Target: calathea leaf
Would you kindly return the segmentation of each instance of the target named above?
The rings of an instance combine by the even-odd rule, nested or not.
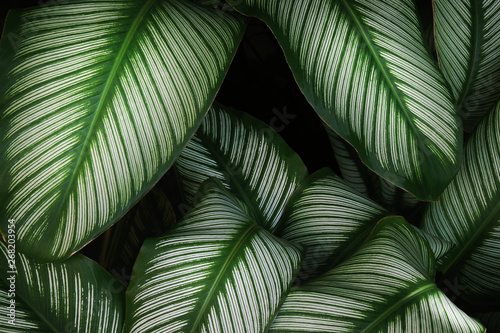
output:
[[[42,7],[9,13],[5,30],[23,37],[13,51],[5,35],[1,42],[0,49],[7,50],[0,60],[0,131],[1,135],[0,154],[0,215],[16,221],[18,250],[44,261],[60,260],[68,257],[116,221],[155,184],[171,165],[198,126],[213,100],[243,33],[245,24],[241,17],[227,14],[223,20],[212,8],[181,0],[115,1],[88,0],[84,1],[65,1],[56,6]],[[6,218],[0,224],[2,232],[6,231]]]
[[[221,184],[209,179],[199,188],[203,194],[197,206],[164,237],[146,240],[135,264],[131,282],[127,290],[127,317],[125,327],[126,332],[151,332],[155,331],[176,332],[265,332],[271,323],[297,273],[301,260],[300,248],[276,237],[257,224],[245,204],[227,191]]]
[[[40,264],[15,251],[15,242],[10,242],[7,246],[0,241],[0,300],[2,320],[0,322],[0,331],[13,333],[36,332],[51,332],[55,333],[64,332],[122,332],[124,317],[124,289],[118,281],[97,264],[84,256],[77,254],[62,263]]]
[[[297,185],[307,174],[307,169],[298,156],[272,128],[245,113],[215,104],[204,119],[199,129],[179,157],[174,165],[180,179],[187,203],[191,206],[197,202],[195,195],[201,183],[209,177],[214,177],[218,179],[235,195],[245,202],[260,225],[271,231],[275,229],[287,201]]]
[[[431,249],[433,253],[436,260],[438,260],[445,256],[454,246],[454,244],[448,241],[446,241],[424,231],[413,225],[412,226],[414,229],[427,243]]]
[[[360,245],[371,232],[378,220],[391,214],[383,208],[352,189],[341,179],[330,170],[325,168],[318,171],[306,178],[292,195],[287,205],[277,230],[276,235],[286,240],[303,245],[306,249],[306,254],[298,278],[300,283],[320,274],[329,268],[337,265],[355,252]]]
[[[458,170],[462,148],[462,127],[460,118],[456,113],[443,77],[424,45],[415,4],[409,0],[330,1],[312,0],[228,0],[235,8],[245,14],[258,17],[269,25],[283,49],[287,60],[303,93],[322,119],[357,150],[364,163],[382,177],[410,192],[422,200],[436,200]]]
[[[353,255],[338,266],[319,277],[291,291],[288,295],[271,327],[270,332],[433,332],[486,332],[482,326],[455,306],[433,282],[434,274],[434,260],[431,250],[413,228],[400,217],[388,217],[379,222],[373,232]]]
[[[284,239],[305,246],[306,252],[296,283],[302,283],[341,263],[355,252],[373,230],[379,220],[392,214],[371,200],[363,196],[349,186],[329,169],[324,168],[305,178],[290,198],[281,219],[276,235]],[[420,235],[427,241],[435,257],[440,258],[454,245],[415,228]]]
[[[421,225],[423,230],[440,238],[452,243],[456,246],[440,261],[440,269],[445,273],[445,277],[452,279],[458,277],[459,284],[464,286],[462,297],[483,304],[490,302],[499,304],[500,294],[500,116],[500,102],[479,125],[466,143],[464,161],[457,176],[446,189],[441,200],[430,204],[425,214]]]
[[[478,1],[470,0],[438,0],[434,2],[436,47],[443,72],[452,89],[453,99],[464,121],[464,126],[468,129],[474,128],[494,105],[500,96],[500,37],[500,2],[493,0]]]

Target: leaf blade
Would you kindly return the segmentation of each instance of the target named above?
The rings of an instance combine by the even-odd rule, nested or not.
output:
[[[240,17],[229,14],[224,21],[213,11],[191,3],[174,0],[154,1],[129,1],[79,1],[23,11],[11,15],[11,27],[20,35],[28,36],[18,44],[17,54],[12,52],[2,61],[3,79],[0,112],[2,181],[7,193],[2,193],[2,214],[17,221],[19,250],[49,262],[66,258],[112,224],[149,190],[170,166],[194,132],[212,101],[243,33],[244,23]],[[9,42],[4,36],[2,48]]]
[[[374,231],[359,250],[351,257],[338,266],[312,281],[290,292],[271,328],[270,332],[336,332],[341,331],[380,332],[389,331],[402,332],[406,331],[427,332],[484,332],[484,328],[455,306],[437,287],[432,281],[433,275],[433,255],[424,240],[400,217],[388,217],[380,221]]]
[[[2,260],[0,265],[2,269],[0,273],[2,280],[0,284],[1,290],[0,295],[2,303],[9,303],[13,298],[16,304],[14,316],[14,324],[10,324],[7,320],[1,320],[0,325],[1,331],[16,332],[36,331],[41,332],[58,332],[72,330],[80,331],[99,330],[105,332],[122,332],[124,316],[124,288],[114,289],[121,284],[102,268],[90,259],[78,254],[64,262],[43,265],[19,253],[13,252],[16,264],[14,268],[7,266],[8,259],[12,259],[12,248],[1,243]]]
[[[234,194],[245,202],[252,210],[260,225],[271,231],[275,230],[286,203],[294,190],[307,174],[307,170],[300,158],[286,143],[279,135],[268,126],[247,114],[216,104],[203,120],[202,124],[174,165],[184,189],[187,204],[192,205],[197,203],[195,195],[201,183],[210,177],[218,179]]]
[[[126,330],[130,332],[142,332],[158,329],[194,332],[206,330],[211,331],[265,331],[293,280],[301,259],[301,249],[273,236],[253,221],[245,205],[225,190],[222,185],[209,180],[200,189],[204,194],[198,205],[165,237],[146,241],[136,263],[131,283],[127,291],[127,313]]]
[[[497,104],[489,114],[478,126],[466,145],[464,162],[457,176],[447,188],[443,194],[442,200],[431,204],[428,208],[422,220],[422,229],[427,232],[456,245],[441,261],[441,269],[450,276],[457,276],[461,284],[466,286],[463,296],[481,303],[496,302],[500,292],[499,284],[500,266],[499,262],[500,254],[500,248],[498,244],[500,223],[500,175],[499,171],[500,149],[500,138],[498,134],[500,130],[500,104]]]
[[[301,90],[323,120],[341,136],[354,146],[365,164],[382,177],[412,193],[422,200],[436,200],[457,171],[461,157],[462,127],[460,117],[456,114],[444,79],[425,47],[419,28],[419,22],[414,3],[410,1],[352,1],[321,2],[313,0],[288,2],[249,0],[243,2],[229,1],[237,9],[245,14],[258,17],[268,24],[285,52],[285,56]]]
[[[440,62],[444,75],[451,87],[455,104],[464,121],[464,125],[468,130],[472,130],[495,104],[500,96],[498,89],[500,82],[500,63],[497,50],[500,46],[500,40],[496,37],[500,31],[500,5],[494,1],[452,1],[444,0],[434,2],[436,45]]]

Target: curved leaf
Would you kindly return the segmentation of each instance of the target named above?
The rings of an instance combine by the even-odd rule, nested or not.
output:
[[[444,192],[441,200],[430,205],[424,216],[421,227],[425,231],[454,244],[454,249],[442,259],[441,268],[448,277],[458,276],[460,285],[466,286],[462,296],[483,304],[488,302],[499,303],[500,295],[500,104],[497,104],[493,111],[480,123],[466,145],[464,162],[457,176]]]
[[[16,46],[18,51],[2,55],[0,69],[2,73],[0,91],[0,180],[3,190],[0,196],[0,215],[16,220],[19,250],[43,261],[58,260],[69,256],[116,221],[155,184],[171,165],[198,126],[217,92],[244,30],[244,22],[239,16],[227,15],[223,21],[214,10],[186,1],[175,0],[117,1],[88,0],[71,2],[10,13],[5,31],[24,37]],[[1,47],[9,50],[9,39],[3,36]],[[3,220],[0,227],[4,233],[6,225]]]
[[[373,232],[363,245],[355,254],[338,266],[312,281],[290,292],[271,327],[270,332],[433,332],[485,332],[483,327],[460,310],[443,294],[433,282],[433,255],[425,242],[401,217],[389,217],[380,221]]]
[[[301,259],[301,252],[299,248],[277,238],[257,224],[248,213],[247,209],[241,202],[212,180],[208,180],[200,189],[204,194],[199,203],[175,228],[164,237],[156,239],[150,239],[145,242],[134,267],[132,279],[127,292],[127,317],[125,327],[126,332],[151,332],[155,331],[174,332],[264,332],[273,319],[297,272]]]
[[[426,241],[433,253],[436,260],[438,260],[445,256],[454,246],[451,242],[446,241],[439,238],[422,230],[415,226],[412,226],[417,233]]]
[[[493,106],[500,97],[500,3],[495,0],[476,1],[472,0],[438,0],[434,2],[436,46],[442,70],[451,87],[454,101],[464,121],[464,126],[469,129],[474,128]]]
[[[364,163],[382,177],[412,193],[422,200],[436,200],[458,170],[462,147],[462,128],[460,118],[455,111],[444,79],[424,45],[415,6],[412,0],[327,1],[315,0],[292,0],[288,1],[268,0],[228,0],[242,13],[260,18],[269,25],[283,49],[287,60],[303,93],[322,119],[340,135],[355,147]]]
[[[0,326],[0,332],[22,333],[27,332],[116,332],[121,333],[124,319],[124,294],[113,289],[120,283],[101,267],[91,260],[78,254],[62,263],[46,264],[42,265],[15,251],[10,241],[8,247],[0,241],[1,258],[0,263],[0,303],[2,308]],[[8,308],[13,300],[16,307]],[[13,313],[13,317],[8,316]]]
[[[268,126],[247,114],[221,106],[216,104],[208,113],[199,129],[184,150],[174,165],[179,175],[187,201],[191,205],[196,203],[195,195],[201,183],[209,177],[217,178],[234,194],[242,200],[251,209],[254,216],[260,225],[271,231],[275,228],[283,211],[285,204],[297,185],[307,174],[307,169],[298,156],[275,131]]]
[[[318,171],[305,179],[291,197],[280,222],[276,235],[286,240],[303,245],[306,249],[306,253],[299,276],[301,281],[311,278],[338,264],[354,253],[358,247],[371,232],[377,222],[382,218],[391,215],[386,210],[349,187],[337,176],[330,170],[325,168]]]

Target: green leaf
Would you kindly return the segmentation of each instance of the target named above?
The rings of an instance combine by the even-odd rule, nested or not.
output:
[[[444,192],[441,200],[430,205],[424,216],[421,226],[423,230],[456,245],[453,250],[446,256],[442,260],[440,267],[448,278],[458,277],[459,284],[465,286],[463,297],[482,304],[490,302],[499,304],[500,294],[500,104],[497,105],[490,114],[480,123],[466,144],[464,162],[457,176]]]
[[[359,250],[351,257],[338,266],[312,281],[290,292],[269,332],[451,332],[485,332],[483,327],[455,306],[433,282],[433,256],[430,249],[422,238],[401,217],[389,217],[380,221],[374,231]]]
[[[330,170],[325,168],[318,171],[305,179],[293,194],[287,205],[278,229],[276,235],[286,240],[303,245],[306,249],[306,253],[299,276],[301,281],[311,278],[338,264],[354,253],[369,234],[380,219],[391,214],[372,201],[364,197],[350,187]]]
[[[208,113],[199,129],[184,150],[174,165],[179,177],[188,205],[195,205],[197,201],[195,195],[201,183],[210,177],[218,178],[230,191],[244,202],[251,209],[252,213],[258,224],[271,231],[275,229],[287,201],[297,185],[307,174],[307,169],[299,157],[272,128],[247,114],[216,104]]]
[[[412,0],[327,1],[315,0],[292,0],[288,1],[268,0],[228,0],[242,13],[260,18],[270,27],[284,51],[286,58],[303,93],[322,119],[342,137],[355,147],[364,163],[382,177],[413,194],[422,200],[436,200],[457,172],[461,160],[462,142],[462,127],[460,117],[456,114],[444,78],[425,47],[415,6]]]
[[[88,0],[71,2],[10,13],[5,30],[23,37],[14,50],[2,55],[0,69],[2,73],[0,87],[0,188],[0,215],[16,221],[19,251],[44,261],[54,261],[68,257],[116,221],[155,184],[171,165],[195,131],[213,100],[244,31],[244,21],[240,16],[228,15],[222,20],[215,10],[181,0],[115,1],[109,2]],[[2,49],[12,49],[5,35],[0,44]],[[1,223],[1,231],[6,232],[5,218]]]
[[[464,121],[464,126],[468,129],[474,128],[494,105],[500,97],[500,37],[500,2],[493,0],[478,1],[472,0],[438,0],[434,2],[436,46],[441,67],[445,77],[451,87],[453,99]]]
[[[121,284],[101,267],[91,260],[79,254],[61,263],[46,264],[42,265],[15,251],[15,244],[13,237],[7,246],[0,241],[0,302],[2,319],[0,325],[0,332],[46,332],[117,332],[121,332],[124,319],[124,294],[114,290]],[[15,303],[14,313],[9,307],[13,299]],[[11,312],[15,317],[10,317]],[[14,323],[9,322],[12,318]]]
[[[439,238],[422,230],[415,226],[412,226],[417,233],[425,240],[431,249],[433,253],[436,260],[438,260],[445,256],[454,246],[451,242],[446,241]]]
[[[203,195],[198,205],[164,237],[145,241],[135,265],[131,282],[127,291],[127,317],[125,325],[125,332],[181,331],[186,332],[265,332],[272,321],[298,270],[301,259],[301,252],[299,248],[275,237],[256,223],[243,203],[213,180],[208,180],[199,188]]]

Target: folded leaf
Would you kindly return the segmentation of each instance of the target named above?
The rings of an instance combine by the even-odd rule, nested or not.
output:
[[[454,246],[452,243],[441,239],[418,228],[416,226],[412,226],[415,231],[425,240],[431,249],[433,253],[436,260],[440,259],[448,253]]]
[[[423,230],[456,245],[442,260],[440,268],[448,278],[458,277],[458,284],[466,286],[462,296],[478,303],[484,304],[489,302],[499,304],[500,294],[500,103],[491,112],[479,125],[469,139],[465,148],[464,161],[457,176],[444,192],[441,200],[430,204],[423,218],[421,226]]]
[[[121,332],[124,319],[124,295],[120,283],[102,268],[90,259],[78,254],[62,263],[46,264],[42,265],[15,251],[14,243],[9,243],[8,247],[0,241],[0,304],[2,308],[0,326],[0,332],[24,333],[29,332]],[[13,300],[15,306],[10,308]]]
[[[431,332],[486,332],[482,326],[455,306],[433,282],[433,256],[430,249],[422,238],[401,217],[389,217],[380,221],[374,231],[355,254],[338,266],[310,282],[290,292],[269,332]]]
[[[267,330],[293,281],[301,261],[301,252],[300,248],[277,238],[256,223],[243,203],[224,189],[223,185],[208,180],[201,187],[202,196],[198,205],[164,237],[146,240],[135,264],[131,282],[127,290],[127,317],[125,325],[126,332],[263,332]]]
[[[244,20],[239,16],[227,14],[223,20],[214,9],[182,0],[114,1],[88,0],[60,2],[57,6],[48,6],[9,13],[0,49],[7,50],[0,59],[0,188],[0,215],[16,221],[19,250],[43,261],[52,261],[66,258],[94,238],[118,219],[154,185],[170,166],[199,125],[220,86],[244,30]],[[20,41],[11,47],[9,33],[20,37]],[[7,224],[3,218],[0,229],[5,233]]]
[[[464,126],[468,129],[474,128],[494,105],[500,96],[500,2],[493,0],[478,1],[472,0],[438,0],[434,2],[436,46],[442,70],[446,79],[451,87],[454,101],[464,121]]]
[[[216,104],[208,113],[199,129],[184,150],[174,165],[180,179],[187,203],[191,205],[196,204],[197,199],[195,195],[201,183],[210,177],[217,178],[235,195],[245,202],[260,225],[271,231],[275,229],[287,201],[297,185],[307,174],[307,169],[299,157],[271,127],[244,113]]]
[[[382,177],[410,192],[422,200],[436,200],[457,172],[461,158],[462,128],[460,117],[456,113],[443,77],[424,45],[415,4],[410,0],[329,1],[313,0],[228,0],[235,8],[245,14],[260,18],[270,27],[284,51],[286,58],[303,93],[322,119],[342,137],[355,147],[364,163]]]

